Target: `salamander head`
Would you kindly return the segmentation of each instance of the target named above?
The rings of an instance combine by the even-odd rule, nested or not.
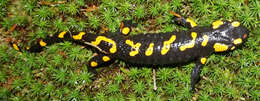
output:
[[[212,23],[213,34],[212,32],[212,34],[217,45],[215,43],[214,47],[216,50],[215,46],[215,44],[217,48],[220,45],[225,45],[223,46],[228,47],[223,50],[219,51],[219,52],[228,50],[228,49],[232,50],[237,46],[241,45],[245,40],[247,37],[249,33],[248,29],[240,24],[240,22],[236,21],[223,21],[219,20]]]
[[[212,23],[212,28],[215,29],[214,33],[217,34],[218,37],[224,39],[228,39],[233,42],[234,45],[240,45],[247,37],[249,33],[248,29],[240,24],[240,22],[236,21],[223,21],[219,20]]]

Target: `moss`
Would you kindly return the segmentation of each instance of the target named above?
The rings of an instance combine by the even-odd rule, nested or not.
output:
[[[43,38],[51,34],[65,30],[68,31],[82,31],[99,32],[104,26],[113,32],[119,27],[120,21],[131,18],[134,22],[138,22],[137,30],[133,34],[148,32],[152,31],[161,32],[186,29],[171,23],[171,17],[168,13],[169,10],[174,10],[195,20],[199,24],[205,26],[209,26],[211,22],[219,19],[236,20],[241,21],[243,25],[249,28],[251,32],[248,39],[242,47],[225,54],[215,54],[209,57],[207,62],[202,71],[203,78],[197,86],[198,91],[193,94],[189,92],[189,79],[191,70],[194,65],[193,63],[173,68],[159,68],[157,71],[157,91],[153,91],[152,70],[150,67],[146,67],[138,68],[132,67],[128,69],[126,63],[117,60],[113,65],[98,69],[98,75],[94,77],[87,69],[86,63],[92,57],[93,52],[88,49],[66,42],[47,47],[44,52],[37,54],[24,52],[22,54],[9,47],[6,40],[0,40],[0,99],[17,100],[121,100],[209,100],[259,100],[259,63],[260,53],[259,48],[260,38],[259,31],[260,24],[259,20],[260,16],[259,10],[260,4],[259,0],[249,0],[247,5],[244,0],[231,0],[227,1],[221,0],[199,0],[195,1],[189,0],[175,0],[171,1],[163,0],[154,0],[150,1],[142,0],[102,0],[87,2],[83,0],[71,0],[63,2],[56,0],[47,0],[44,5],[36,0],[23,0],[19,1],[2,0],[0,3],[0,38],[3,39],[14,37],[26,45],[39,38]],[[88,11],[94,4],[97,8],[92,11]],[[10,30],[15,24],[17,25],[13,31]]]

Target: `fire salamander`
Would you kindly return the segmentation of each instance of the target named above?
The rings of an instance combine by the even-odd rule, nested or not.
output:
[[[43,50],[46,46],[51,45],[55,43],[61,42],[68,41],[79,43],[86,45],[92,46],[98,50],[97,56],[95,54],[88,63],[88,67],[91,68],[99,67],[103,64],[113,60],[118,59],[132,64],[151,65],[170,65],[186,63],[194,60],[196,63],[191,73],[191,90],[194,90],[196,82],[197,84],[200,78],[201,68],[206,64],[207,58],[211,53],[217,52],[224,52],[233,50],[244,42],[247,37],[249,33],[248,29],[243,26],[237,21],[227,21],[219,20],[212,23],[210,27],[204,27],[198,26],[195,22],[190,19],[175,13],[171,13],[175,16],[173,21],[191,29],[187,31],[177,31],[162,33],[153,34],[153,33],[133,35],[134,36],[127,36],[132,30],[133,23],[132,25],[130,21],[122,22],[120,28],[116,33],[116,35],[99,35],[93,34],[86,32],[80,32],[76,33],[68,32],[64,31],[49,37],[40,40],[35,44],[30,47],[25,47],[24,49],[30,52],[39,52]],[[13,48],[19,51],[23,50],[16,43],[11,43]]]

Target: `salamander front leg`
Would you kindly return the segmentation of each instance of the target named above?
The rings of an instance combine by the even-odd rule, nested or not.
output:
[[[191,86],[190,91],[194,91],[195,89],[195,85],[199,82],[200,78],[200,76],[201,70],[203,66],[206,62],[206,58],[205,57],[201,57],[203,58],[199,58],[201,59],[197,61],[194,68],[193,69],[191,73]]]
[[[173,20],[173,21],[178,23],[179,24],[180,24],[185,27],[192,28],[197,26],[197,25],[194,21],[189,18],[187,18],[183,16],[181,16],[181,15],[176,13],[172,11],[170,11],[170,14],[174,15],[175,17]]]

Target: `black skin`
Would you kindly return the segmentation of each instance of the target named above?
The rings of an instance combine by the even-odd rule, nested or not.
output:
[[[66,41],[70,41],[81,45],[92,46],[97,50],[97,55],[94,55],[89,62],[88,65],[91,71],[96,72],[94,67],[99,67],[111,63],[112,60],[118,59],[124,61],[128,63],[139,65],[150,65],[154,66],[159,65],[170,65],[181,64],[186,63],[192,61],[197,61],[191,73],[191,91],[194,91],[195,85],[199,82],[201,70],[206,60],[202,63],[200,59],[208,57],[212,53],[216,52],[213,47],[215,43],[219,43],[224,44],[228,47],[225,51],[232,50],[232,47],[240,45],[242,43],[234,44],[233,40],[240,38],[244,41],[249,33],[248,29],[241,25],[234,27],[230,21],[223,21],[222,25],[215,29],[211,28],[214,26],[208,27],[193,26],[190,22],[186,20],[186,18],[179,15],[175,14],[176,17],[172,21],[191,29],[187,31],[172,32],[162,33],[154,33],[140,34],[132,36],[123,35],[122,32],[125,27],[130,28],[128,35],[132,30],[132,26],[137,26],[130,21],[124,21],[119,30],[113,33],[102,35],[109,39],[113,40],[116,44],[116,52],[111,54],[110,50],[113,45],[109,42],[102,40],[99,45],[94,45],[90,42],[94,42],[99,35],[88,33],[82,36],[82,39],[76,40],[71,37],[74,35],[76,35],[80,33],[66,32],[63,39],[58,37],[59,33],[41,40],[49,45],[53,45],[52,44]],[[140,42],[141,45],[138,51],[139,53],[131,57],[128,53],[135,49],[126,43],[126,40],[131,40],[135,44]],[[163,55],[161,53],[164,41],[169,40],[172,35],[176,35],[176,39],[170,43],[169,50]],[[45,46],[40,46],[39,41],[30,47],[30,49],[24,49],[30,52],[39,52],[43,50]],[[191,35],[192,32],[196,32],[195,42],[193,47],[187,48],[183,51],[179,50],[181,46],[191,43],[193,39]],[[151,43],[154,43],[153,52],[150,56],[146,56],[145,53]],[[208,40],[206,46],[202,46],[201,44],[203,40],[203,35],[208,35]],[[105,56],[109,57],[109,61],[104,61],[102,58]],[[97,63],[95,66],[91,65],[93,61]]]

